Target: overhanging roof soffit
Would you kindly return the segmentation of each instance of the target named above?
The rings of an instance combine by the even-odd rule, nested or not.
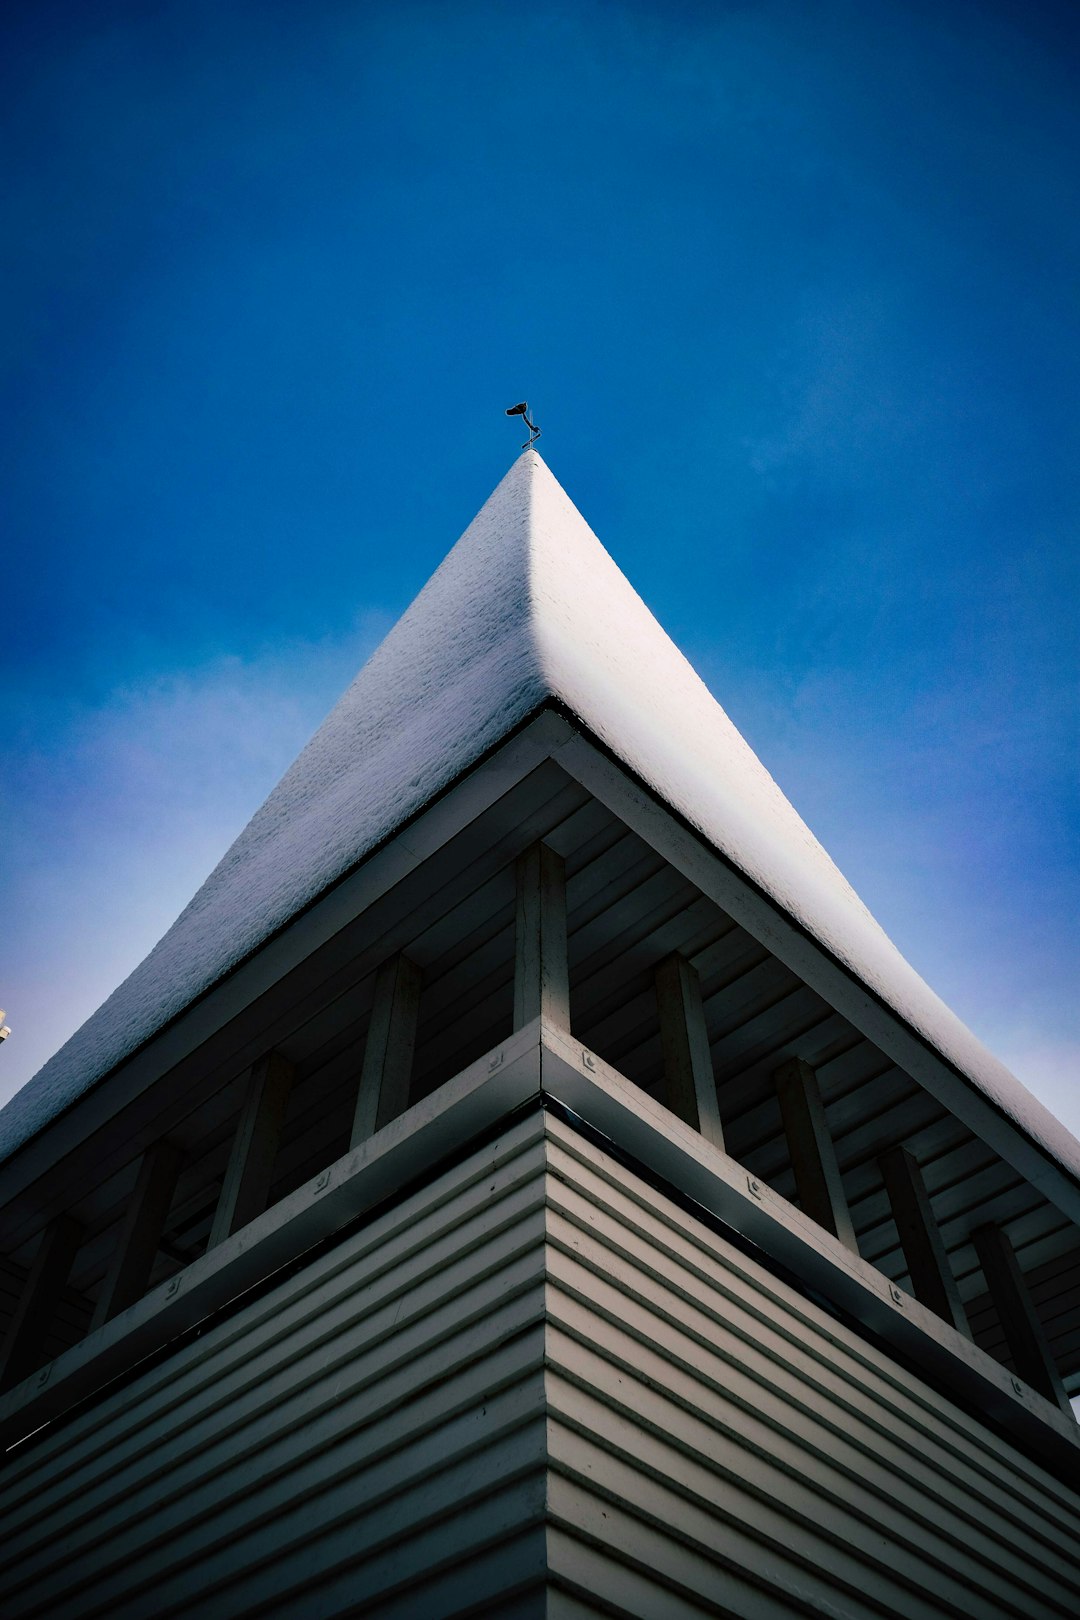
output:
[[[575,865],[589,857],[588,885],[609,881],[580,844],[580,826],[587,802],[628,833],[638,849],[681,875],[684,893],[708,898],[717,917],[725,915],[776,964],[790,995],[799,982],[807,989],[770,1015],[766,1045],[782,1037],[793,1006],[810,1003],[818,1048],[826,1037],[820,1021],[830,1007],[836,1014],[830,1023],[859,1033],[1073,1220],[1080,1223],[1080,1190],[1064,1166],[1044,1151],[807,934],[636,779],[579,724],[548,707],[454,786],[113,1075],[0,1168],[0,1204],[7,1204],[43,1173],[42,1196],[63,1161],[62,1192],[70,1195],[80,1183],[72,1151],[96,1179],[123,1165],[170,1122],[188,1117],[269,1047],[283,1046],[301,1060],[313,1034],[297,1039],[296,1031],[341,996],[359,1011],[366,995],[362,982],[393,949],[416,950],[425,915],[455,904],[475,908],[472,891],[509,872],[514,858],[537,836],[550,837]],[[623,972],[636,973],[645,957],[683,946],[697,924],[668,924],[647,939],[631,916],[649,905],[650,880],[615,908],[630,929]],[[579,1009],[585,1016],[596,994],[582,987]],[[724,1082],[723,1050],[716,1049],[717,1081]],[[813,1055],[810,1035],[794,1050]],[[877,1106],[869,1093],[861,1111]]]
[[[768,904],[769,925],[794,930],[898,1022],[1050,1158],[1080,1177],[1080,1147],[938,1000],[891,944],[720,707],[623,576],[538,455],[522,455],[283,779],[151,955],[0,1116],[0,1151],[13,1152],[234,972],[311,917],[312,907],[404,828],[397,858],[406,858],[418,814],[468,774],[545,703],[555,702],[662,806]]]

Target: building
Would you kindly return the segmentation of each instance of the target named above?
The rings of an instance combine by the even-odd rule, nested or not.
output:
[[[4,1617],[463,1616],[1059,1616],[1080,1613],[1080,1441],[1066,1391],[1080,1389],[1080,1147],[973,1038],[904,962],[607,555],[535,452],[524,454],[183,914],[143,964],[0,1116],[0,1286],[7,1320],[0,1405]]]

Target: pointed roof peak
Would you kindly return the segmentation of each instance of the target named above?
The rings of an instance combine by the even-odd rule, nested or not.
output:
[[[557,485],[558,481],[543,457],[533,445],[522,448],[479,511],[483,512],[487,505],[498,497],[501,491],[522,484],[531,490],[535,489],[538,477],[544,475],[553,483]]]
[[[468,527],[176,922],[137,970],[3,1112],[0,1153],[10,1152],[229,972],[546,703],[556,702],[719,854],[1022,1124],[1068,1162],[1076,1163],[1073,1140],[980,1045],[903,960],[689,664],[619,570],[535,448],[521,452]]]

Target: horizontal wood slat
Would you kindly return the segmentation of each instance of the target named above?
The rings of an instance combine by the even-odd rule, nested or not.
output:
[[[756,1620],[802,1613],[922,1620],[976,1614],[989,1620],[1062,1620],[1080,1611],[1080,1501],[1068,1488],[560,1120],[537,1113],[519,1122],[181,1347],[9,1457],[0,1470],[1,1607],[6,1620],[142,1620],[146,1614],[228,1620],[244,1615],[324,1620],[359,1611],[385,1620],[483,1614],[577,1620],[599,1615]]]
[[[1071,1615],[1080,1607],[1079,1499],[892,1364],[877,1367],[869,1350],[746,1258],[569,1131],[552,1144],[549,1323],[549,1402],[572,1440],[552,1439],[552,1464],[604,1499],[609,1555],[625,1562],[640,1555],[643,1520],[655,1542],[666,1514],[669,1569],[699,1567],[676,1550],[697,1523],[697,1554],[741,1562],[748,1582],[767,1576],[777,1598],[844,1615]],[[698,1569],[694,1601],[724,1605],[726,1578]],[[666,1489],[681,1502],[660,1508]]]
[[[366,1581],[378,1565],[390,1584],[401,1526],[450,1515],[464,1555],[471,1543],[462,1516],[468,1508],[483,1531],[482,1500],[499,1496],[503,1513],[513,1479],[531,1502],[543,1490],[528,1480],[543,1460],[543,1150],[541,1122],[536,1118],[478,1160],[464,1163],[199,1340],[9,1464],[0,1478],[0,1525],[5,1551],[1,1601],[5,1617],[161,1614],[267,1612],[287,1588],[288,1559],[311,1568],[311,1539],[341,1522],[339,1554],[328,1543],[319,1568],[328,1578],[339,1555],[351,1568],[364,1551]],[[263,1593],[251,1610],[238,1609],[241,1577]],[[357,1493],[366,1504],[364,1545],[356,1537]],[[399,1579],[412,1570],[414,1554],[398,1553]],[[296,1614],[318,1613],[297,1599]]]
[[[539,1151],[500,1153],[496,1147],[483,1167],[467,1164],[427,1188],[421,1216],[413,1199],[366,1227],[301,1272],[283,1295],[274,1290],[184,1349],[183,1358],[173,1358],[142,1376],[118,1397],[88,1408],[62,1431],[46,1431],[31,1450],[14,1452],[0,1472],[0,1513],[11,1513],[40,1467],[62,1459],[65,1490],[74,1497],[96,1488],[95,1475],[76,1473],[82,1467],[115,1466],[118,1446],[131,1444],[134,1455],[147,1455],[188,1429],[193,1417],[210,1399],[231,1400],[262,1385],[278,1365],[289,1365],[338,1330],[339,1316],[351,1320],[383,1305],[394,1307],[401,1292],[442,1275],[464,1244],[493,1238],[543,1204]],[[357,1303],[354,1265],[365,1265],[365,1299]],[[254,1357],[251,1334],[257,1335],[258,1350]]]
[[[766,941],[741,912],[653,844],[650,829],[619,816],[548,758],[440,845],[413,830],[390,864],[398,879],[374,880],[362,911],[340,913],[340,930],[219,1033],[208,1047],[161,1073],[129,1117],[124,1109],[94,1144],[85,1143],[0,1211],[3,1247],[19,1273],[27,1271],[39,1233],[55,1214],[70,1212],[86,1234],[42,1351],[46,1360],[85,1336],[87,1321],[111,1315],[107,1280],[130,1208],[137,1154],[168,1133],[186,1160],[147,1283],[151,1291],[203,1253],[241,1111],[244,1073],[259,1054],[277,1048],[295,1067],[295,1084],[273,1169],[269,1203],[286,1196],[346,1152],[359,1070],[372,1037],[373,986],[382,966],[402,949],[423,971],[424,984],[409,1099],[417,1102],[499,1043],[512,1024],[514,865],[522,850],[541,838],[565,862],[572,1021],[582,1041],[654,1097],[662,1097],[664,1069],[653,975],[658,964],[677,951],[698,975],[727,1149],[748,1171],[790,1200],[795,1186],[772,1081],[775,1069],[798,1057],[815,1069],[860,1254],[905,1288],[909,1272],[884,1187],[878,1157],[901,1145],[918,1161],[952,1272],[965,1303],[985,1290],[969,1232],[984,1219],[1005,1226],[1025,1274],[1052,1258],[1066,1240],[1038,1174],[1028,1186],[996,1148],[947,1110],[920,1070],[873,1040],[873,1028]],[[1039,1299],[1038,1314],[1070,1388],[1080,1376],[1075,1305],[1053,1312]],[[998,1329],[990,1320],[976,1328],[976,1341],[1009,1364]]]

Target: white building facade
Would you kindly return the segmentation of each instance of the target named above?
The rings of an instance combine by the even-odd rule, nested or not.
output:
[[[532,450],[522,456],[277,788],[148,960],[0,1115],[0,1519],[4,1616],[397,1616],[1068,1616],[1080,1613],[1080,1437],[1067,1397],[1080,1388],[1080,1146],[977,1042],[903,961]]]

